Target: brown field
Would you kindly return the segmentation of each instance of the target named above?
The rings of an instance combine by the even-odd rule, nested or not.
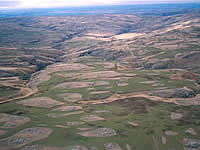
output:
[[[71,102],[76,102],[81,100],[82,99],[82,95],[78,93],[66,93],[64,94],[59,94],[59,96],[64,97],[64,100]]]
[[[63,105],[65,103],[62,103],[47,97],[35,97],[37,98],[26,99],[28,100],[19,101],[16,103],[21,104],[27,106],[38,107],[47,108],[51,108],[59,105]]]
[[[63,106],[53,109],[53,111],[62,111],[67,112],[80,110],[84,109],[80,106]]]
[[[35,128],[31,128],[25,129],[21,131],[10,137],[3,139],[0,140],[0,144],[2,149],[7,150],[8,150],[16,148],[21,147],[28,144],[33,142],[36,141],[47,138],[53,131],[52,129],[48,128],[41,128],[37,127]],[[22,142],[17,142],[20,140]]]
[[[105,120],[103,117],[101,117],[94,115],[86,115],[88,116],[84,116],[79,119],[86,122],[100,121]]]
[[[11,115],[3,113],[0,113],[0,123],[4,123],[1,125],[0,124],[0,128],[15,128],[30,121],[30,118],[26,117]]]

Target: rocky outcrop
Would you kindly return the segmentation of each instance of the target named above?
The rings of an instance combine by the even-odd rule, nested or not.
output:
[[[164,98],[190,98],[196,96],[196,95],[193,90],[186,88],[181,88],[177,89],[169,89],[156,91],[151,94],[154,96],[158,96]]]
[[[191,139],[185,138],[183,141],[184,146],[185,148],[189,148],[189,150],[191,150],[195,149],[196,150],[196,148],[200,148],[200,140],[195,139]]]

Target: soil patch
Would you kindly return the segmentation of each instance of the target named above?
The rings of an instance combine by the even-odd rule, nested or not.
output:
[[[67,112],[80,110],[84,109],[80,106],[62,106],[53,110],[54,111],[62,111]]]
[[[89,91],[95,90],[95,88],[88,88],[88,92]]]
[[[59,105],[63,105],[65,103],[62,103],[47,97],[35,97],[37,98],[33,98],[17,102],[19,104],[21,104],[27,106],[38,107],[47,108],[51,108]]]
[[[146,84],[153,84],[158,82],[156,81],[144,81],[139,83]]]
[[[117,80],[120,81],[118,80],[128,79],[126,80],[133,78],[131,77],[115,77],[113,78],[100,78],[103,80],[109,80],[109,81],[113,80]]]
[[[112,129],[108,128],[99,128],[94,130],[83,132],[77,134],[79,134],[86,137],[108,137],[117,135],[116,131]]]
[[[170,117],[171,117],[172,120],[178,120],[182,118],[184,116],[182,114],[178,113],[176,113],[172,112]]]
[[[104,87],[104,89],[112,89],[114,87]]]
[[[109,93],[111,91],[96,91],[94,92],[89,93],[91,94],[100,94]]]
[[[113,36],[115,38],[121,40],[134,39],[132,38],[140,37],[145,35],[145,33],[123,33],[125,34],[121,34]]]
[[[134,123],[129,121],[128,124],[134,127],[138,127],[140,125],[138,123]]]
[[[2,149],[5,150],[14,149],[20,147],[21,147],[30,143],[41,140],[48,137],[53,131],[52,129],[48,128],[34,127],[36,128],[28,128],[21,131],[15,134],[14,136],[10,137],[9,137],[5,139],[0,140],[0,144]]]
[[[118,83],[117,86],[121,87],[122,86],[128,86],[128,83]]]
[[[105,120],[105,119],[96,115],[86,115],[88,116],[84,116],[79,119],[86,122],[100,121]]]
[[[85,122],[75,121],[71,121],[73,122],[66,122],[67,126],[70,127],[79,126],[85,124]]]
[[[177,132],[171,131],[165,131],[165,135],[170,136],[177,136],[179,134]]]
[[[93,86],[104,86],[109,85],[109,82],[103,81],[95,81],[97,82],[93,82]]]
[[[165,136],[163,136],[161,137],[162,143],[162,144],[166,144],[167,142],[167,140]]]
[[[63,94],[58,95],[64,97],[64,100],[71,102],[76,102],[81,100],[82,99],[82,95],[79,93],[67,93]]]
[[[68,126],[58,125],[54,125],[58,128],[70,128]]]
[[[110,113],[110,111],[106,110],[99,110],[95,111],[95,113]]]
[[[128,150],[132,150],[131,146],[128,144],[126,144],[126,149]]]
[[[115,64],[110,62],[104,62],[106,63],[101,63],[103,64],[105,69],[114,69],[115,68]]]
[[[1,125],[0,124],[0,128],[14,128],[26,123],[30,121],[31,120],[27,117],[18,116],[6,114],[4,113],[0,113],[0,123],[5,123]]]

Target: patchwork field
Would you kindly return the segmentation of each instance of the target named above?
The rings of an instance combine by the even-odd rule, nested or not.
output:
[[[200,6],[196,4],[188,4],[181,7],[175,4],[171,6],[161,5],[149,7],[141,5],[142,8],[134,8],[128,6],[118,7],[110,7],[106,12],[112,10],[108,14],[98,8],[84,9],[87,13],[83,15],[70,12],[72,15],[66,15],[64,8],[59,11],[55,11],[51,17],[51,9],[46,12],[41,11],[37,14],[50,12],[47,16],[36,16],[27,13],[27,17],[6,17],[0,18],[0,136],[0,150],[200,150],[200,39]],[[5,16],[0,9],[0,16]],[[97,15],[96,9],[102,13]]]
[[[32,78],[31,83],[37,86],[38,92],[30,97],[24,99],[16,100],[0,105],[0,139],[0,145],[6,150],[14,149],[19,150],[62,150],[66,149],[89,150],[101,149],[112,150],[120,150],[124,149],[131,150],[139,150],[146,149],[150,150],[189,149],[194,139],[200,138],[199,131],[199,116],[200,112],[199,108],[200,102],[197,94],[195,90],[196,86],[193,80],[181,79],[170,79],[170,77],[175,74],[171,71],[161,70],[147,70],[131,69],[125,66],[121,69],[115,66],[115,62],[108,62],[100,58],[96,58],[94,62],[94,57],[83,57],[72,64],[66,64],[66,63],[50,66]],[[36,80],[41,74],[45,78],[40,78],[40,80]],[[65,68],[64,66],[70,66]]]

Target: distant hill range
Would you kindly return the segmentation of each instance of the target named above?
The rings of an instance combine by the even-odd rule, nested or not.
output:
[[[120,6],[69,8],[45,9],[9,10],[0,10],[0,19],[0,78],[2,78],[1,86],[15,87],[23,87],[30,78],[31,74],[43,69],[48,65],[58,62],[71,62],[75,59],[84,56],[91,56],[100,57],[110,61],[116,61],[122,64],[127,64],[133,68],[146,69],[181,69],[190,72],[184,75],[186,78],[194,80],[200,83],[200,8],[200,4],[170,4],[168,5],[142,5]]]
[[[200,8],[200,3],[188,3],[186,4],[150,4],[130,5],[123,5],[107,6],[103,6],[77,7],[73,7],[53,8],[46,8],[18,9],[0,9],[0,17],[23,17],[44,16],[72,16],[92,15],[113,14],[131,14],[152,15],[157,15],[162,16],[175,15],[181,13],[183,13],[183,11],[189,11],[192,9],[196,9]]]

